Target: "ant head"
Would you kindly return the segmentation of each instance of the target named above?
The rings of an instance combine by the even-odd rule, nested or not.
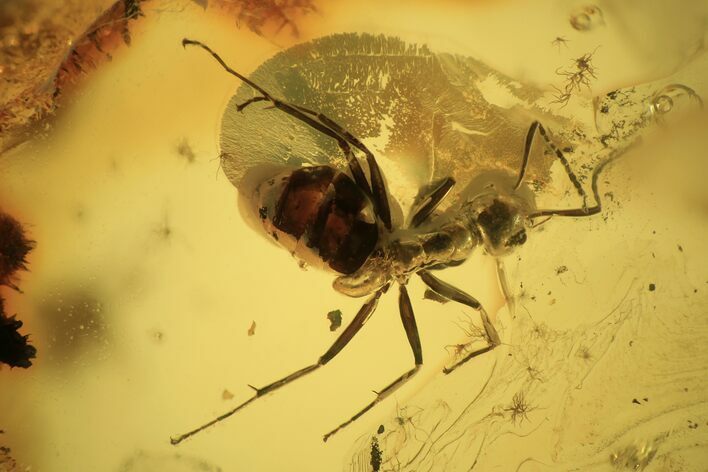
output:
[[[509,254],[516,247],[524,244],[528,238],[526,233],[528,206],[521,197],[511,194],[490,193],[479,197],[472,202],[476,225],[482,236],[485,247],[489,254],[495,256],[501,256]]]

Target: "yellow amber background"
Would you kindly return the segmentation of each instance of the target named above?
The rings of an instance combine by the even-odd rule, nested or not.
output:
[[[400,325],[395,295],[385,296],[365,329],[325,368],[252,405],[225,422],[175,448],[168,439],[222,413],[252,393],[246,384],[263,385],[315,361],[335,338],[325,314],[339,308],[347,324],[362,302],[334,293],[329,274],[300,269],[293,259],[247,227],[239,215],[236,190],[218,168],[220,118],[238,83],[198,50],[184,50],[179,43],[185,35],[211,45],[236,69],[247,74],[275,53],[300,41],[344,31],[382,33],[429,45],[432,49],[475,57],[505,74],[546,90],[560,82],[555,70],[594,48],[597,77],[589,93],[561,113],[591,116],[590,97],[618,88],[675,76],[707,98],[706,75],[681,76],[688,64],[704,64],[706,6],[699,1],[670,6],[660,2],[599,2],[606,24],[581,33],[570,28],[568,19],[577,2],[334,2],[317,4],[318,11],[298,19],[300,34],[257,35],[228,18],[191,2],[149,2],[130,48],[89,75],[80,93],[63,108],[48,133],[0,156],[0,204],[23,223],[38,245],[21,280],[23,295],[4,292],[10,313],[18,313],[39,352],[34,366],[26,371],[0,369],[0,439],[18,463],[37,471],[101,471],[197,470],[296,471],[369,470],[370,439],[381,423],[391,435],[381,438],[386,470],[629,470],[637,464],[647,470],[703,470],[708,456],[706,273],[706,116],[691,111],[653,127],[641,145],[610,169],[600,185],[614,195],[609,218],[552,220],[530,235],[530,242],[506,261],[515,311],[504,306],[492,258],[480,254],[443,276],[480,299],[494,316],[506,344],[446,377],[439,370],[451,360],[445,348],[464,337],[456,322],[475,315],[458,306],[422,300],[424,286],[416,279],[410,285],[426,362],[422,372],[404,388],[324,445],[320,437],[373,398],[372,393],[411,367],[411,354]],[[528,417],[512,423],[509,410],[513,395],[527,387]],[[177,153],[184,141],[194,150],[194,162]],[[557,35],[569,39],[567,49],[550,44]],[[540,379],[529,384],[524,372]]]

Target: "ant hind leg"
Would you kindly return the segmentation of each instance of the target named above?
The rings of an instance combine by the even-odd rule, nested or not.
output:
[[[257,388],[249,385],[255,391],[254,395],[231,410],[204,424],[184,434],[171,438],[171,444],[176,445],[202,431],[228,418],[257,399],[282,387],[297,379],[306,375],[326,364],[338,354],[360,330],[375,310],[380,297],[389,287],[385,286],[380,289],[364,304],[351,322],[327,351],[320,357],[316,363],[296,371],[261,388]]]
[[[422,354],[422,348],[411,302],[405,285],[399,285],[399,309],[402,322],[410,345],[413,352],[414,358],[415,366],[400,376],[380,391],[376,393],[376,398],[359,411],[348,420],[344,422],[324,436],[323,439],[326,442],[330,437],[356,420],[403,385],[418,372],[423,363]]]

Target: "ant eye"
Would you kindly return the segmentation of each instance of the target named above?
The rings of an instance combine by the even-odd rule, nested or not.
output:
[[[510,237],[506,245],[507,246],[516,246],[521,245],[525,243],[527,239],[527,236],[525,230],[521,230],[515,234]]]

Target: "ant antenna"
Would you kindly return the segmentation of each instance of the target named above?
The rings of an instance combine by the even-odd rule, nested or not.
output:
[[[595,168],[592,177],[591,189],[596,203],[593,207],[588,208],[586,207],[578,209],[540,210],[536,212],[529,214],[528,218],[535,218],[555,215],[562,216],[581,217],[593,215],[601,212],[602,206],[597,186],[599,176],[606,166],[614,162],[626,152],[637,145],[642,139],[638,139],[626,147],[615,152],[612,156],[608,158]]]
[[[235,76],[248,85],[263,95],[264,99],[272,101],[273,100],[269,93],[246,77],[237,72],[228,66],[225,62],[219,55],[206,45],[198,41],[185,38],[182,41],[183,47],[192,46],[196,46],[200,47],[212,55],[227,72]]]

